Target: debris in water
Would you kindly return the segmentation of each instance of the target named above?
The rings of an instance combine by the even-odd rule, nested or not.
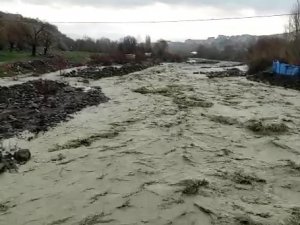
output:
[[[61,154],[59,154],[56,156],[51,158],[51,161],[56,162],[57,161],[61,161],[67,158],[66,157],[66,156],[60,153]]]
[[[92,79],[96,80],[104,78],[118,76],[122,76],[139,71],[146,69],[154,65],[151,63],[144,63],[142,64],[131,64],[125,65],[121,67],[115,67],[111,66],[107,67],[89,67],[78,71],[74,73],[73,71],[69,73],[65,74],[63,74],[63,76],[68,77],[81,77],[85,79]]]
[[[253,185],[255,183],[266,183],[266,180],[258,177],[254,175],[247,174],[243,171],[241,170],[234,173],[232,179],[235,183],[245,185]]]
[[[295,162],[291,160],[287,160],[287,165],[286,166],[291,168],[293,170],[299,171],[300,173],[300,164],[298,164]]]
[[[167,87],[155,88],[150,88],[152,89],[145,87],[141,87],[133,90],[133,92],[139,93],[142,94],[154,94],[161,95],[167,97],[172,97],[179,94],[182,94],[181,90],[182,89],[176,86],[165,86]]]
[[[292,211],[291,216],[288,218],[286,220],[284,224],[285,225],[300,225],[300,208],[293,208]]]
[[[83,146],[88,147],[95,141],[101,139],[110,139],[115,137],[119,135],[119,133],[120,132],[112,130],[114,131],[105,132],[100,134],[96,134],[86,138],[80,138],[73,140],[67,142],[66,144],[62,145],[57,145],[49,150],[47,151],[52,152],[59,151],[67,149],[75,149]]]
[[[246,123],[246,127],[250,130],[256,133],[265,134],[265,135],[274,134],[281,134],[287,132],[289,129],[289,127],[283,123],[269,123],[269,124],[262,121],[256,120],[251,120]]]
[[[214,105],[213,103],[195,96],[187,96],[181,91],[184,91],[184,88],[180,88],[180,87],[175,85],[171,86],[171,85],[166,87],[160,88],[151,88],[143,87],[135,89],[132,91],[134,92],[142,94],[156,94],[161,95],[167,97],[171,97],[173,98],[173,102],[178,105],[179,108],[200,107],[206,108],[210,108]],[[192,90],[190,87],[188,91]]]
[[[244,216],[239,216],[235,218],[237,225],[263,225],[262,223],[254,221],[250,216],[242,215]]]
[[[131,207],[130,203],[130,199],[128,199],[120,206],[116,208],[121,209],[122,209]]]
[[[219,78],[232,77],[236,77],[245,76],[245,72],[244,72],[237,68],[231,68],[233,69],[224,70],[226,71],[214,72],[209,72],[207,75],[207,77],[211,79],[214,78]]]
[[[180,96],[176,96],[173,100],[174,103],[178,105],[179,108],[199,107],[207,108],[211,108],[214,104],[211,102],[206,101],[206,100],[195,97]]]
[[[7,170],[11,172],[14,171],[16,172],[18,169],[18,165],[22,165],[29,161],[31,158],[31,152],[27,149],[21,149],[16,147],[15,149],[11,149],[10,151],[5,151],[5,150],[1,148],[0,151],[0,173],[3,173],[7,171]]]
[[[238,124],[238,120],[234,118],[224,116],[210,115],[212,116],[208,116],[208,117],[211,121],[225,125],[231,125]]]
[[[210,183],[206,180],[205,179],[201,180],[192,179],[189,179],[181,181],[175,185],[184,186],[184,189],[182,191],[183,194],[188,195],[194,195],[198,194],[200,188],[203,187],[207,187],[209,184]]]
[[[116,220],[108,219],[103,219],[108,215],[104,213],[102,213],[100,214],[92,215],[85,218],[81,221],[80,221],[78,225],[94,225],[102,223],[108,223],[113,222]]]

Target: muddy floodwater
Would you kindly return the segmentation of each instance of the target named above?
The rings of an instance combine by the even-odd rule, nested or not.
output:
[[[160,225],[223,225],[240,224],[261,225],[299,224],[300,214],[300,92],[249,81],[244,77],[219,78],[209,79],[205,76],[206,72],[227,70],[216,65],[183,64],[165,64],[120,77],[107,78],[83,83],[79,78],[70,78],[60,77],[57,73],[47,74],[42,78],[67,81],[72,85],[85,87],[100,86],[104,94],[110,98],[110,102],[83,109],[67,122],[60,123],[55,127],[28,140],[28,133],[3,141],[3,147],[8,148],[15,146],[30,149],[33,158],[26,164],[20,167],[18,173],[5,173],[0,176],[0,225],[94,225],[98,224],[125,225],[143,224]],[[32,79],[27,77],[16,81],[9,79],[0,79],[0,85],[11,85]],[[239,69],[247,69],[240,65]]]

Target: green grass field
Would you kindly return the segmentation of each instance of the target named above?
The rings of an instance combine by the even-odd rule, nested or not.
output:
[[[57,54],[64,56],[69,62],[77,64],[78,63],[86,64],[90,57],[90,55],[93,53],[87,52],[71,51],[66,51],[64,52],[57,52]]]
[[[14,52],[4,51],[0,51],[0,64],[3,63],[8,63],[12,62],[28,60],[32,59],[30,52],[20,52],[12,51]]]
[[[25,61],[29,60],[36,59],[40,58],[40,56],[32,57],[30,53],[31,52],[19,52],[15,51],[11,52],[7,51],[0,51],[0,64],[10,63],[20,61]],[[88,52],[70,51],[56,51],[54,52],[49,53],[51,54],[55,54],[64,56],[67,59],[72,63],[86,63],[89,59],[89,58],[92,53]]]
[[[10,63],[19,62],[24,62],[29,61],[35,59],[40,59],[44,56],[40,56],[32,57],[29,51],[25,52],[19,52],[15,51],[11,52],[7,51],[0,51],[0,77],[2,77],[11,76],[7,74],[7,70],[5,69],[5,65]],[[86,64],[89,60],[91,54],[94,54],[89,52],[69,51],[53,51],[49,53],[52,55],[58,55],[62,56],[70,62],[68,63],[77,64]]]

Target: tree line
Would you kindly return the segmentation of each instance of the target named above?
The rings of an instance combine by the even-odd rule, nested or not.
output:
[[[42,53],[47,54],[49,49],[55,41],[55,34],[59,32],[56,26],[38,20],[21,18],[17,20],[14,19],[0,20],[0,49],[8,48],[9,51],[30,49],[33,56],[37,55],[37,49],[40,45],[45,51]]]
[[[0,50],[8,49],[10,51],[23,51],[30,50],[32,56],[36,56],[39,53],[38,50],[42,49],[42,53],[39,54],[47,55],[50,49],[50,48],[65,51],[84,51],[94,53],[117,54],[131,54],[144,55],[145,53],[149,53],[156,57],[163,58],[171,57],[168,51],[168,43],[164,40],[159,40],[153,44],[151,41],[151,37],[147,36],[144,42],[139,43],[135,37],[131,36],[126,36],[118,41],[114,41],[107,38],[93,39],[88,37],[80,39],[74,40],[59,32],[58,28],[54,25],[39,20],[26,18],[21,16],[3,17],[0,16]]]
[[[279,35],[259,37],[254,43],[250,43],[243,45],[237,45],[236,43],[232,43],[228,40],[225,40],[226,43],[222,43],[223,48],[218,48],[218,46],[212,45],[199,45],[197,51],[197,56],[201,58],[236,61],[243,62],[247,62],[249,67],[249,73],[252,74],[265,70],[271,67],[274,60],[278,60],[282,62],[298,65],[300,65],[300,0],[297,0],[291,10],[291,15],[285,29],[285,33]]]
[[[198,49],[197,50],[197,56],[200,58],[212,59],[217,60],[225,60],[230,61],[245,62],[247,59],[247,55],[248,47],[250,46],[236,46],[233,44],[229,44],[224,46],[224,48],[220,49],[215,46],[205,45],[199,45]]]
[[[297,1],[292,8],[291,13],[288,24],[285,26],[286,32],[280,37],[267,37],[259,39],[254,45],[249,48],[247,57],[248,59],[249,73],[252,74],[268,69],[272,64],[272,60],[278,60],[287,63],[296,65],[300,65],[300,1],[298,0]]]

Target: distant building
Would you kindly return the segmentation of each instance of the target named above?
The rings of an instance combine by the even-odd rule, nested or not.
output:
[[[198,62],[194,59],[188,59],[186,63],[191,64],[196,64]]]
[[[148,58],[152,57],[152,53],[148,52],[147,53],[146,51],[145,56]]]
[[[126,54],[125,57],[127,60],[135,60],[136,59],[136,55],[134,54]]]

